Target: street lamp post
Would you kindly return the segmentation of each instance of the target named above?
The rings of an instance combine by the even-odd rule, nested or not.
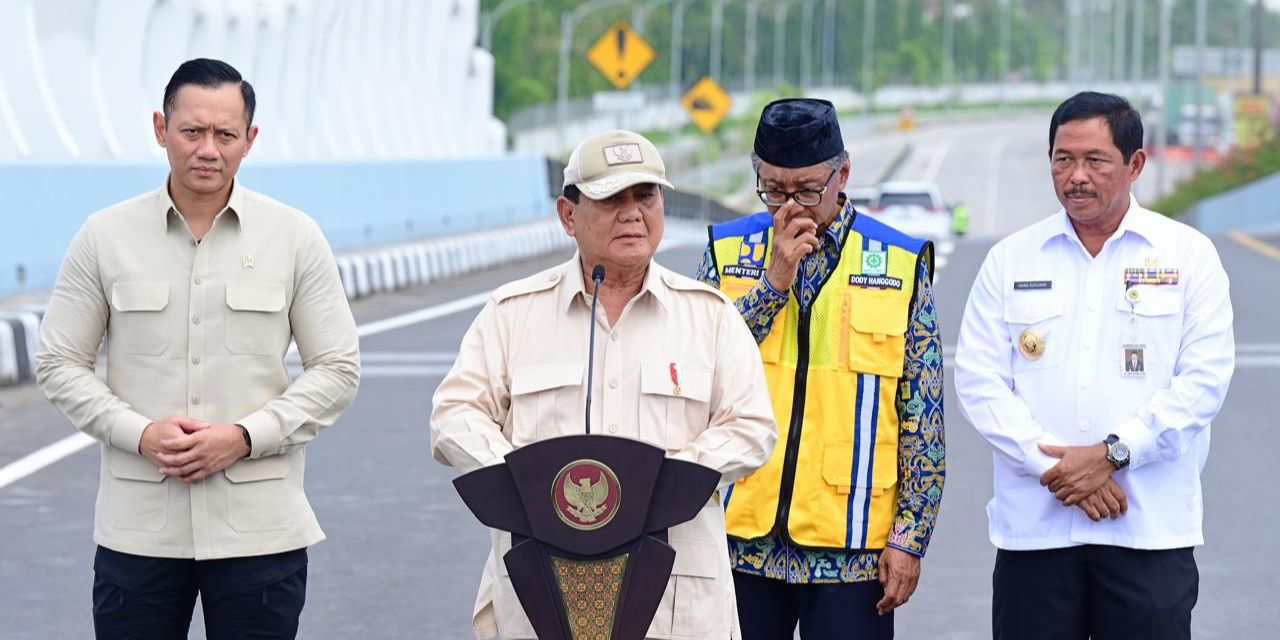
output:
[[[1165,189],[1165,177],[1166,151],[1169,119],[1166,115],[1170,107],[1167,103],[1170,59],[1171,21],[1172,0],[1159,0],[1159,14],[1158,87],[1161,112],[1158,121],[1158,134],[1156,140],[1156,163],[1157,194],[1163,196]]]
[[[823,45],[824,49],[823,82],[824,86],[829,87],[834,86],[835,48],[835,35],[836,7],[835,0],[826,0],[825,9]]]
[[[1002,109],[1006,107],[1007,97],[1008,78],[1010,70],[1010,38],[1012,6],[1012,0],[1000,0],[999,5],[1000,14],[999,31],[999,39],[1001,52],[999,70],[999,104]]]
[[[1143,62],[1145,31],[1145,0],[1134,0],[1134,12],[1132,24],[1130,63],[1131,67],[1130,74],[1130,81],[1135,82],[1141,81],[1143,73]]]
[[[1203,96],[1205,84],[1205,69],[1207,6],[1206,0],[1196,0],[1195,9],[1196,81],[1194,132],[1194,159],[1193,166],[1197,171],[1202,167],[1203,157],[1203,115],[1204,111]]]
[[[679,101],[681,89],[682,43],[683,34],[684,10],[687,4],[687,0],[676,0],[672,5],[672,20],[669,89],[669,98],[673,101]]]
[[[954,27],[953,0],[946,0],[944,4],[943,27],[943,83],[946,93],[944,105],[949,105],[952,97],[954,42]]]
[[[558,66],[558,89],[557,112],[560,135],[564,135],[565,126],[568,120],[568,97],[570,73],[570,56],[572,45],[573,32],[578,22],[586,15],[594,11],[622,4],[628,0],[595,0],[576,7],[573,11],[561,14],[561,28],[560,51]]]
[[[712,0],[709,67],[709,75],[717,82],[723,84],[722,73],[722,51],[723,29],[724,0]]]
[[[812,33],[813,11],[814,0],[803,0],[801,27],[800,49],[801,59],[801,76],[800,81],[802,90],[809,88],[811,83],[812,49],[811,37]]]
[[[500,19],[511,10],[517,7],[538,0],[506,0],[491,11],[484,14],[482,18],[482,31],[481,48],[492,52],[492,43],[493,33]]]
[[[759,0],[747,0],[746,5],[745,23],[744,62],[744,91],[749,95],[753,92],[755,80],[757,26],[759,7]]]
[[[872,100],[874,69],[874,45],[876,0],[864,0],[863,60],[862,84],[866,110],[869,115],[872,108]]]

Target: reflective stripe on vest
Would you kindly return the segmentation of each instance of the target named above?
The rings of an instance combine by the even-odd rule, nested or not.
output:
[[[807,341],[801,334],[802,316],[795,293],[774,319],[769,335],[759,345],[779,431],[779,441],[766,465],[733,486],[726,505],[726,532],[737,539],[757,539],[784,526],[790,539],[799,545],[818,548],[883,549],[896,511],[898,420],[896,389],[904,368],[905,338],[921,244],[908,249],[885,241],[894,233],[881,225],[862,223],[861,215],[849,232],[838,265],[821,288],[808,313]],[[749,291],[767,268],[772,253],[772,220],[765,213],[711,227],[711,238],[721,290],[735,299]],[[792,423],[797,403],[803,408],[803,422]],[[797,384],[804,384],[803,394],[797,397]]]

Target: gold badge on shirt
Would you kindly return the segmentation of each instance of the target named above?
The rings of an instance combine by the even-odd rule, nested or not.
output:
[[[246,269],[250,269],[254,268],[254,260],[253,256],[249,255],[243,255],[242,258],[242,268]]]
[[[1046,346],[1044,335],[1038,330],[1030,328],[1023,330],[1019,338],[1019,349],[1022,355],[1029,360],[1038,360],[1044,355]]]

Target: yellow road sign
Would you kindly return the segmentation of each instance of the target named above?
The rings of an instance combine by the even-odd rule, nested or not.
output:
[[[587,50],[587,58],[617,89],[625,89],[655,60],[655,51],[643,38],[633,31],[626,21],[618,21],[598,40]]]
[[[728,114],[732,104],[730,97],[719,84],[709,77],[704,77],[683,96],[682,105],[696,125],[705,132],[709,132],[716,128]]]

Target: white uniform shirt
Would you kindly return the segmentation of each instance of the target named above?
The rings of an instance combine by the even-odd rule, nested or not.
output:
[[[1088,255],[1064,210],[1003,240],[989,252],[967,302],[955,359],[956,388],[963,412],[994,449],[994,497],[987,507],[990,539],[998,548],[1012,550],[1059,548],[1081,544],[1100,544],[1142,549],[1170,549],[1203,544],[1200,474],[1209,449],[1210,423],[1222,405],[1234,367],[1234,343],[1228,279],[1210,239],[1190,227],[1144,209],[1131,199],[1129,212],[1095,258]],[[1093,523],[1079,507],[1064,507],[1038,480],[1057,460],[1039,451],[1036,444],[1091,445],[1101,442],[1113,433],[1131,448],[1131,465],[1111,475],[1129,497],[1126,515]],[[1126,285],[1126,269],[1177,269],[1176,283]],[[1025,355],[1018,342],[1024,331],[1038,332],[1045,346],[1038,360]],[[1141,372],[1135,372],[1131,357],[1137,352]]]

